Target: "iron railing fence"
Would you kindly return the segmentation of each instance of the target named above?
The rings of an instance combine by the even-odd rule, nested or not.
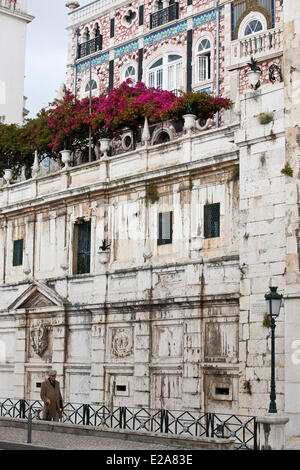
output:
[[[175,20],[178,19],[179,15],[179,6],[178,2],[176,2],[168,7],[157,11],[154,13],[150,14],[150,29],[154,29],[155,28],[163,25],[167,23]]]
[[[102,35],[99,35],[94,38],[87,41],[78,45],[77,59],[88,56],[89,55],[102,50]]]
[[[80,425],[89,425],[109,429],[120,429],[147,432],[162,433],[185,436],[198,437],[226,438],[235,437],[237,449],[258,449],[258,429],[256,417],[240,415],[215,413],[199,413],[194,411],[152,410],[144,408],[110,407],[103,405],[96,405],[67,403],[63,406],[61,422]],[[30,401],[22,399],[7,399],[0,399],[0,416],[27,419],[30,409],[33,420],[42,420],[44,403],[40,400]]]

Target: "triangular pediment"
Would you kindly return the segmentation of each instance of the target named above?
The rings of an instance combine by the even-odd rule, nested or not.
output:
[[[65,303],[65,299],[60,296],[52,289],[42,282],[34,281],[9,307],[10,310],[25,309],[36,309],[50,307],[48,308],[59,307],[63,307]]]

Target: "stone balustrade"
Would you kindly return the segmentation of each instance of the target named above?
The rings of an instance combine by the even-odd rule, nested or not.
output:
[[[246,36],[231,43],[231,65],[236,65],[250,60],[251,55],[255,57],[255,59],[267,57],[272,54],[277,54],[283,51],[283,47],[282,32],[281,28],[277,28],[258,33],[254,35]]]
[[[205,137],[200,134],[186,135],[175,140],[149,147],[141,147],[133,151],[107,158],[102,157],[94,162],[83,164],[43,176],[12,184],[0,188],[0,208],[21,203],[33,199],[37,202],[41,198],[57,198],[60,192],[79,190],[82,186],[86,190],[94,187],[99,189],[108,183],[115,184],[121,184],[140,179],[146,180],[155,174],[159,176],[169,171],[175,167],[180,171],[188,166],[199,166],[203,167],[237,159],[237,147],[229,141],[225,133],[230,131],[234,126],[228,126],[221,129],[214,129],[205,133]]]
[[[70,24],[73,25],[90,18],[91,16],[96,15],[100,15],[106,10],[111,8],[122,2],[119,0],[97,0],[87,5],[74,10],[69,13],[70,17]]]

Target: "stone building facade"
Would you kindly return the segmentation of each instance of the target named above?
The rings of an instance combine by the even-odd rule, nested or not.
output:
[[[103,0],[70,11],[67,85],[80,97],[102,92],[121,83],[127,77],[172,90],[203,90],[231,98],[233,108],[206,122],[198,122],[191,134],[171,123],[153,125],[150,146],[139,142],[134,151],[123,135],[122,144],[109,158],[96,158],[92,161],[0,189],[0,374],[0,397],[39,398],[39,385],[50,367],[57,369],[65,400],[77,403],[105,403],[111,406],[181,409],[253,415],[262,415],[268,411],[270,382],[270,330],[263,325],[266,308],[264,296],[270,285],[276,285],[285,298],[276,327],[276,379],[278,411],[290,414],[289,433],[300,431],[299,405],[296,396],[300,386],[299,367],[290,361],[297,362],[297,312],[299,300],[297,165],[297,114],[296,89],[298,68],[288,50],[297,45],[290,5],[279,0],[235,1],[186,0],[170,2]],[[257,59],[261,70],[259,87],[251,89],[248,74],[251,55]],[[281,172],[288,162],[294,171],[292,177]],[[291,73],[296,85],[289,85]],[[110,247],[102,251],[104,240]]]

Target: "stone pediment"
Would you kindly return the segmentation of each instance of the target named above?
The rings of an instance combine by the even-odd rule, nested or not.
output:
[[[36,291],[18,308],[35,308],[40,307],[55,306],[55,304],[47,297],[42,294],[38,291]]]
[[[65,303],[65,299],[58,295],[53,289],[49,288],[46,284],[40,282],[34,281],[31,286],[27,289],[11,304],[9,308],[10,310],[25,309],[36,309],[49,307],[63,307]]]

